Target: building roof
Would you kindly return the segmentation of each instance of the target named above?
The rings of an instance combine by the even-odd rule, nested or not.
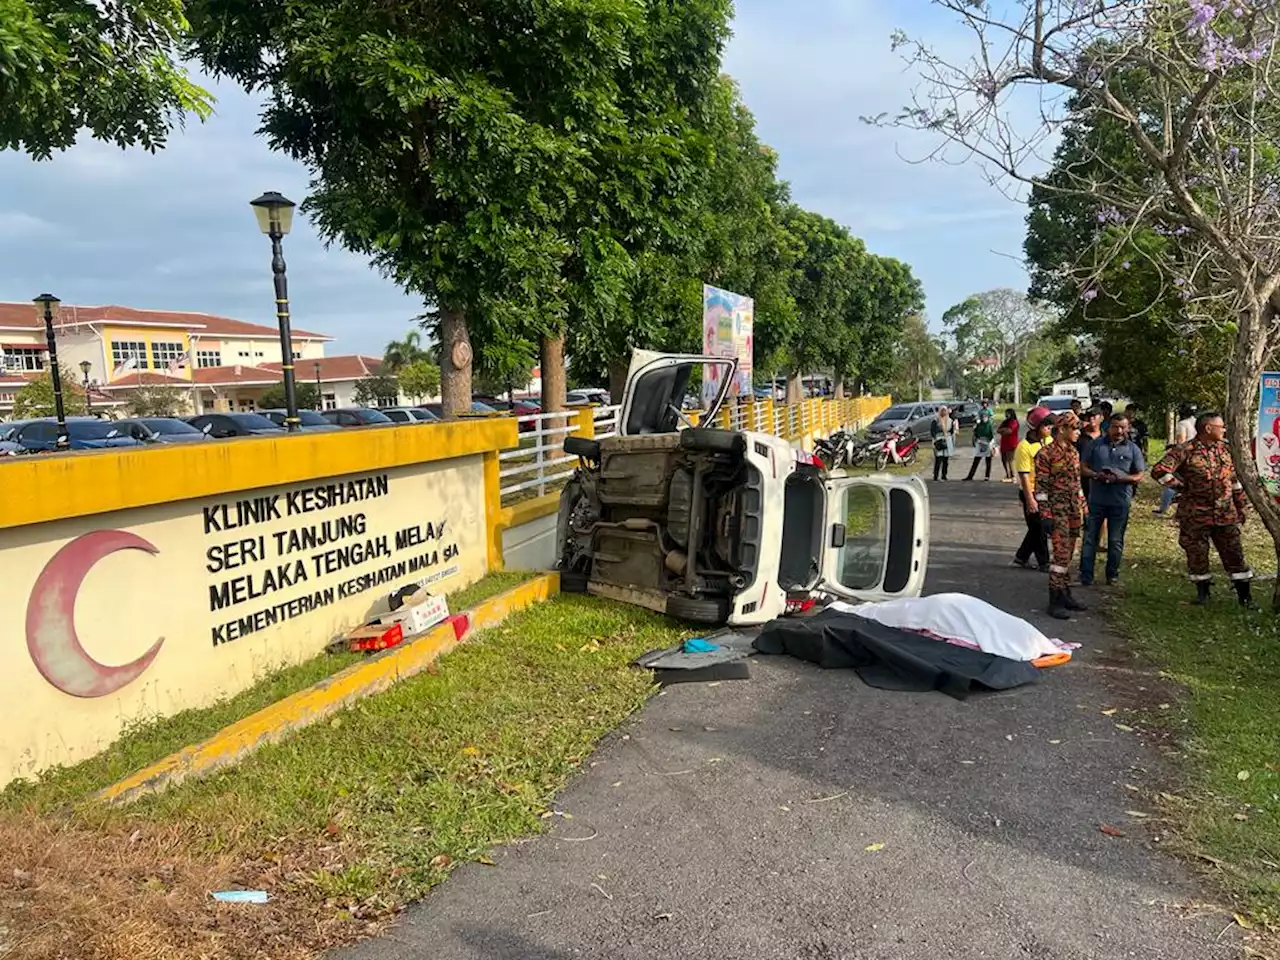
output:
[[[268,369],[264,366],[236,365],[199,368],[192,370],[193,382],[200,386],[237,386],[274,385],[281,382],[281,371]]]
[[[299,381],[314,383],[317,378],[316,364],[319,364],[318,378],[322,383],[327,382],[358,380],[368,376],[380,374],[382,366],[382,359],[363,355],[340,355],[315,359],[304,359],[295,361],[295,378]],[[272,370],[279,377],[282,365],[278,362],[268,362],[260,365],[263,369]]]
[[[131,373],[116,379],[108,384],[103,385],[103,389],[135,388],[145,386],[170,386],[186,388],[191,388],[191,381],[170,375],[144,371]]]
[[[90,323],[103,324],[107,323],[184,330],[196,335],[210,337],[277,338],[280,332],[274,327],[204,313],[140,309],[116,305],[84,306],[62,303],[54,326],[67,327]],[[39,330],[43,325],[32,302],[0,302],[0,329]],[[293,327],[293,337],[302,340],[327,341],[333,337]]]

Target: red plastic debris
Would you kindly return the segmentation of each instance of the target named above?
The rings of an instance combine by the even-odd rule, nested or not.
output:
[[[470,627],[470,621],[468,613],[461,613],[450,616],[449,621],[454,630],[456,640],[460,641],[468,631]]]

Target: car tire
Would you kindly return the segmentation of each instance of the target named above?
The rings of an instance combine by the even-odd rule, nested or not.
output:
[[[730,605],[728,599],[697,599],[679,596],[670,596],[666,603],[666,615],[675,619],[696,623],[720,625],[725,623],[729,617]]]
[[[573,571],[560,571],[560,592],[567,594],[584,594],[588,593],[589,574]]]
[[[681,445],[685,450],[715,453],[736,453],[742,451],[746,443],[739,433],[723,430],[708,428],[691,427],[682,431],[680,437]]]

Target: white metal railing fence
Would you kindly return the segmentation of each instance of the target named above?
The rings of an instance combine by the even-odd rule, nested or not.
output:
[[[564,438],[579,432],[580,409],[570,409],[559,413],[523,415],[516,417],[520,433],[520,444],[518,448],[499,454],[501,490],[503,505],[530,496],[542,496],[553,491],[572,475],[577,458],[563,454]],[[618,406],[594,408],[595,437],[602,438],[614,436],[617,432]]]

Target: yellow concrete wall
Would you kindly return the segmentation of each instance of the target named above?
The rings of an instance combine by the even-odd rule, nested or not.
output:
[[[492,546],[498,506],[494,470],[498,449],[517,443],[513,421],[416,426],[64,456],[19,458],[0,467],[0,608],[10,612],[0,656],[0,783],[86,758],[106,747],[133,721],[209,704],[248,687],[267,670],[315,656],[336,636],[384,610],[388,592],[424,579],[441,591],[463,586],[501,563]]]

